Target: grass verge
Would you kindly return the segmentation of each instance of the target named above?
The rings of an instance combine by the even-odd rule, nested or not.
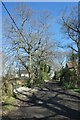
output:
[[[13,106],[16,100],[14,97],[12,97],[4,96],[2,99],[2,110],[3,114],[8,113],[10,111],[15,109],[15,106]]]

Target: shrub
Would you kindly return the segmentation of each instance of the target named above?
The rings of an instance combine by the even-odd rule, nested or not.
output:
[[[75,86],[77,82],[77,77],[76,73],[74,69],[73,70],[67,69],[69,68],[64,68],[63,70],[62,68],[60,79],[60,81],[65,87],[70,88],[75,88]]]

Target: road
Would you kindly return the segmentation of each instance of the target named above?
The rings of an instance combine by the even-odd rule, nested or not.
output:
[[[27,97],[27,95],[22,99],[24,100],[19,100],[17,104],[18,106],[15,110],[10,112],[9,114],[8,112],[8,116],[3,116],[5,117],[1,120],[80,120],[80,94],[74,93],[73,92],[69,90],[65,90],[60,86],[58,82],[49,82],[44,85],[42,89],[39,89],[36,93],[31,96]]]

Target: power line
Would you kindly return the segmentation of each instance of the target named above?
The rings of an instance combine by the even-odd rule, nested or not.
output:
[[[17,25],[10,13],[3,2],[1,1],[3,6],[11,19],[14,24],[19,32],[19,33],[22,37],[25,41],[25,38],[24,37]],[[28,43],[27,42],[27,44],[28,44]]]

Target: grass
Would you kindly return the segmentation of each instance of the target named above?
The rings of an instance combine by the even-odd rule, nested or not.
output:
[[[80,93],[80,88],[76,88],[72,85],[67,83],[65,83],[63,87],[65,88],[63,89],[69,89],[74,92]]]
[[[4,105],[6,106],[2,106],[2,108],[3,112],[8,111],[14,110],[15,107],[11,105]]]
[[[64,83],[64,86],[62,86],[66,89],[74,89],[74,86],[72,84]]]
[[[6,111],[10,111],[16,108],[13,106],[15,102],[16,101],[14,97],[12,97],[4,96],[2,99],[3,104],[2,107],[3,113]],[[10,106],[10,104],[11,104],[11,105]]]
[[[76,92],[80,93],[80,88],[77,88],[72,90],[75,92]]]

